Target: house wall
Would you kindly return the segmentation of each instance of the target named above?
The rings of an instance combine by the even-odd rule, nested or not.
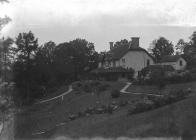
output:
[[[176,70],[184,70],[186,68],[187,64],[187,63],[183,58],[179,58],[178,61],[174,62],[168,62],[160,63],[158,64],[165,65],[169,65],[174,66],[172,67]],[[182,61],[182,66],[180,65],[180,61]]]
[[[121,66],[125,68],[133,68],[135,71],[136,76],[138,72],[139,71],[143,69],[143,68],[147,66],[147,60],[149,60],[151,66],[152,65],[154,64],[154,61],[146,52],[142,51],[130,51],[124,55],[120,60],[120,62],[119,60]]]
[[[147,61],[149,60],[150,64],[149,62],[150,65],[154,65],[154,61],[146,52],[142,51],[131,51],[127,52],[120,60],[116,60],[115,62],[117,68],[118,67],[120,66],[126,68],[133,68],[135,71],[135,76],[137,76],[138,72],[139,71],[143,69],[143,68],[147,66]],[[114,67],[113,63],[111,60],[110,65],[107,65],[110,63],[106,61],[103,66],[105,68],[110,67]],[[99,68],[102,67],[101,61],[99,64]]]

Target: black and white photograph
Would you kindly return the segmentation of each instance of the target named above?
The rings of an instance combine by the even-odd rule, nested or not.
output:
[[[0,0],[0,140],[196,140],[196,0]]]

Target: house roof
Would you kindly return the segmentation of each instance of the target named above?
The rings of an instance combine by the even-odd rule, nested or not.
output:
[[[183,58],[179,55],[173,55],[169,56],[164,56],[160,61],[161,63],[168,62],[176,62],[180,59],[178,58]]]
[[[172,71],[176,70],[172,67],[174,66],[168,65],[151,65],[146,68],[150,70],[150,71],[163,69],[165,71]]]
[[[98,68],[91,71],[91,73],[96,73],[94,74],[103,73],[112,73],[110,72],[115,73],[123,73],[121,72],[126,73],[131,72],[131,70],[123,68],[124,67],[111,67],[109,68]]]
[[[102,59],[109,61],[114,60],[118,60],[124,56],[127,52],[132,51],[142,51],[146,53],[153,59],[154,59],[146,50],[140,47],[136,47],[132,46],[132,47],[125,46],[123,47],[118,47],[114,48],[108,52],[107,53],[105,57],[106,58],[100,57],[99,61],[100,60],[104,60]]]

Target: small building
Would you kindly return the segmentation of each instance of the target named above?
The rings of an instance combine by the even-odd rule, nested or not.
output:
[[[154,59],[145,49],[140,47],[139,42],[139,37],[132,37],[132,40],[130,41],[128,46],[123,46],[115,47],[113,46],[113,42],[110,42],[110,50],[100,59],[98,68],[108,69],[108,68],[112,69],[110,68],[120,67],[127,70],[131,68],[132,69],[136,72],[135,73],[134,77],[136,77],[137,76],[139,71],[140,71],[144,68],[155,63],[154,60]]]
[[[173,55],[169,56],[165,56],[159,61],[160,62],[156,64],[161,65],[170,65],[176,70],[184,70],[186,68],[187,64],[186,60],[181,56],[179,55]]]

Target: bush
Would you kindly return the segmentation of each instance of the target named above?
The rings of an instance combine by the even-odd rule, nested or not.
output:
[[[134,111],[136,107],[137,106],[133,105],[128,109],[128,115],[130,115],[134,114]]]
[[[82,88],[83,88],[84,91],[88,93],[91,92],[91,88],[89,84],[87,83],[85,83]]]
[[[194,80],[194,73],[192,73],[188,71],[180,71],[176,72],[171,75],[167,77],[167,81],[171,83],[177,83],[188,82]]]
[[[113,112],[113,108],[110,104],[107,108],[107,112],[110,114],[114,113]]]
[[[110,85],[106,84],[101,84],[100,86],[99,84],[97,88],[99,92],[101,92],[105,91],[108,87]]]
[[[116,89],[115,89],[111,91],[111,96],[112,98],[116,98],[120,97],[120,91],[119,91]]]
[[[154,105],[154,108],[158,108],[159,107],[167,104],[167,98],[164,96],[148,96],[148,99],[152,101]]]
[[[93,107],[90,107],[86,108],[87,109],[83,112],[90,114],[93,114],[95,112],[95,108]]]
[[[128,105],[128,101],[120,101],[119,104],[120,107],[124,107],[124,106]]]

